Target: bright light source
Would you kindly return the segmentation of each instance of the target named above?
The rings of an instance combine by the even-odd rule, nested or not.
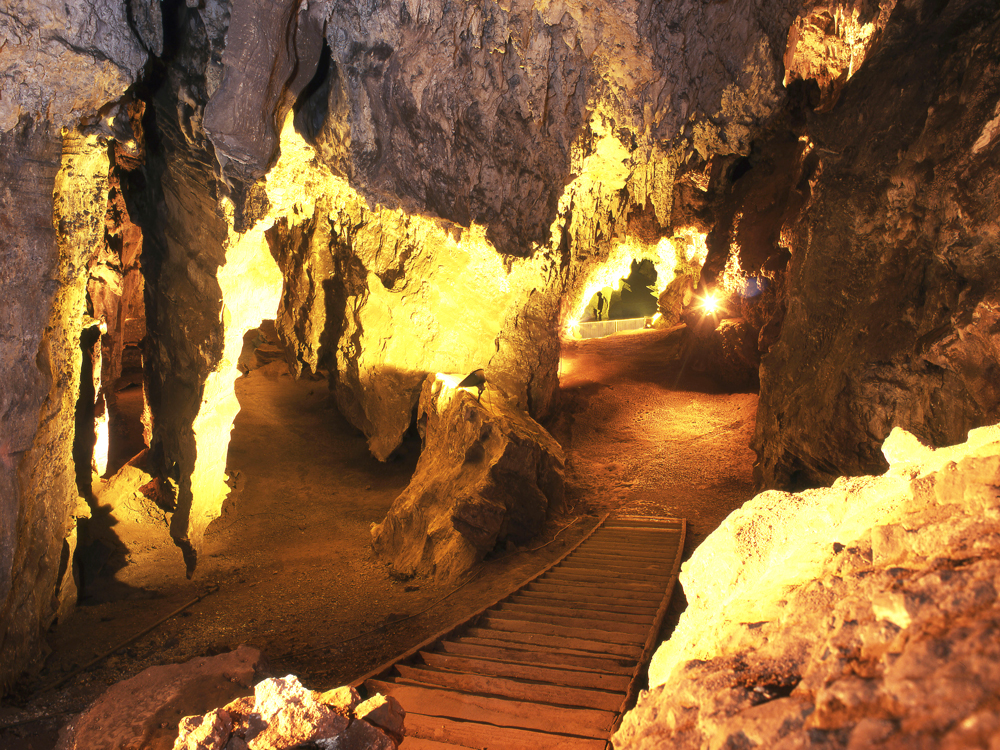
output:
[[[717,312],[719,308],[719,303],[713,292],[709,293],[702,299],[701,306],[704,311],[709,314],[713,314]]]
[[[109,454],[109,427],[107,410],[95,419],[95,426],[96,440],[94,448],[93,461],[95,470],[99,476],[104,476],[107,470]]]

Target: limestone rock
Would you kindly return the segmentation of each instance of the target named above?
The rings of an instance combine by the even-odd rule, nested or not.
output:
[[[324,3],[300,4],[292,0],[264,4],[236,0],[233,4],[223,59],[223,79],[205,109],[204,126],[223,160],[233,160],[234,175],[251,184],[263,175],[274,160],[278,146],[278,133],[293,102],[315,73],[322,48],[323,18]]]
[[[341,687],[321,694],[304,688],[294,675],[281,678],[269,678],[257,684],[253,696],[240,698],[203,716],[181,719],[181,733],[174,746],[174,750],[284,750],[294,748],[325,750],[395,750],[403,738],[402,710],[393,699],[377,695],[362,704],[355,688]],[[379,727],[376,720],[395,728],[396,732],[388,733]]]
[[[105,104],[120,97],[137,78],[148,56],[130,27],[125,0],[11,0],[0,18],[0,39],[7,51],[0,60],[0,133],[12,130],[21,118],[48,121],[57,128],[75,125],[84,117],[94,117]]]
[[[403,741],[404,729],[405,711],[394,697],[377,694],[368,700],[355,707],[355,715],[372,725],[381,729],[399,741]]]
[[[212,657],[198,657],[185,663],[151,667],[132,678],[115,684],[88,709],[61,733],[58,750],[111,750],[123,747],[138,746],[166,750],[173,747],[181,718],[211,711],[213,717],[201,722],[185,721],[186,737],[217,737],[230,719],[224,712],[212,710],[236,696],[249,694],[262,658],[256,649],[240,646],[236,651]],[[186,738],[179,746],[188,750],[205,747],[223,747],[219,745],[190,743]]]
[[[174,745],[174,750],[224,750],[229,740],[232,728],[232,719],[224,709],[216,709],[203,716],[184,717],[179,724],[179,735]]]
[[[1000,647],[992,634],[1000,625],[998,588],[1000,541],[1000,445],[997,427],[973,431],[967,443],[947,449],[931,450],[897,428],[887,442],[890,468],[883,476],[841,479],[833,487],[794,494],[767,491],[731,514],[682,567],[681,580],[689,604],[669,641],[660,646],[650,668],[650,689],[627,716],[614,742],[618,750],[660,747],[813,747],[817,748],[908,747],[980,748],[1000,719],[995,697],[1000,685]]]
[[[264,680],[255,687],[253,717],[264,725],[264,730],[243,735],[250,750],[276,750],[318,738],[332,737],[346,730],[351,715],[340,707],[331,706],[319,700],[320,695],[302,686],[294,676]]]
[[[433,372],[466,372],[485,366],[493,375],[496,384],[539,419],[549,411],[555,391],[558,354],[557,324],[561,278],[554,258],[547,252],[505,263],[477,228],[465,230],[382,206],[369,207],[355,190],[318,164],[303,170],[292,162],[289,171],[326,194],[302,212],[309,216],[296,224],[280,222],[266,232],[271,251],[283,271],[284,285],[275,325],[296,374],[329,370],[339,408],[346,417],[369,437],[370,450],[382,461],[390,455],[410,427],[424,377]],[[299,147],[312,151],[299,138]]]
[[[460,577],[497,545],[507,540],[523,544],[541,530],[550,504],[562,501],[564,456],[561,447],[544,429],[519,410],[487,390],[481,404],[467,390],[457,388],[460,376],[429,375],[423,383],[418,419],[425,443],[413,478],[407,489],[395,500],[384,521],[372,529],[373,547],[397,575],[429,574],[444,582]]]
[[[846,3],[823,0],[811,0],[804,3],[789,31],[788,41],[783,60],[785,69],[785,86],[796,80],[810,80],[815,82],[820,92],[820,107],[826,111],[834,106],[845,83],[862,64],[876,45],[897,0],[858,0]]]
[[[1000,271],[995,246],[1000,211],[996,101],[1000,74],[990,61],[1000,50],[1000,31],[993,16],[976,3],[957,1],[942,5],[939,13],[892,13],[877,51],[853,76],[830,114],[814,116],[807,130],[820,163],[811,181],[811,201],[800,222],[785,231],[792,242],[788,281],[788,303],[779,338],[762,361],[756,441],[759,483],[770,488],[830,484],[837,476],[881,471],[886,466],[878,447],[896,425],[935,446],[962,442],[970,428],[994,422],[1000,415],[1000,392],[991,373],[1000,366],[995,280]]]

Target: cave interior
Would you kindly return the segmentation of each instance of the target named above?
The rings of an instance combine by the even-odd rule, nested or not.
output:
[[[17,0],[0,15],[0,689],[0,747],[44,747],[105,688],[146,668],[253,645],[268,653],[273,674],[294,672],[323,691],[346,683],[538,570],[604,511],[687,517],[690,527],[681,584],[642,696],[615,736],[615,748],[690,747],[996,747],[1000,737],[1000,492],[1000,79],[1000,8],[994,0],[515,0],[455,3],[444,0]],[[600,320],[642,319],[638,330],[584,342],[580,328]],[[118,647],[123,638],[155,624],[153,634]],[[178,712],[157,743],[176,736]]]

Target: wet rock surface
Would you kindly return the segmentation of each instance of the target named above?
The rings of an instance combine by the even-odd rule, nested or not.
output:
[[[1000,654],[994,634],[1000,622],[997,582],[1000,547],[1000,498],[995,487],[1000,471],[1000,428],[974,430],[966,444],[934,451],[903,430],[894,430],[884,447],[890,469],[883,475],[838,480],[833,487],[800,493],[764,492],[730,515],[682,567],[681,580],[689,604],[670,640],[661,645],[650,668],[650,686],[615,738],[615,748],[689,747],[988,748],[1000,722],[995,696],[1000,686]]]
[[[560,446],[544,429],[515,407],[487,392],[481,404],[468,390],[455,387],[461,378],[431,374],[423,383],[418,420],[423,438],[423,448],[411,483],[392,505],[384,521],[372,529],[373,547],[397,576],[407,577],[423,573],[443,582],[457,580],[497,546],[507,542],[523,545],[542,530],[550,505],[558,506],[562,503],[564,455]]]

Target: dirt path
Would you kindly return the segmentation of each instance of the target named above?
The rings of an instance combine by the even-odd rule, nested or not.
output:
[[[707,384],[680,377],[677,369],[664,364],[676,356],[670,332],[650,330],[625,333],[605,338],[564,343],[560,377],[564,400],[564,415],[554,427],[569,454],[568,480],[576,500],[595,509],[624,508],[640,514],[661,514],[689,519],[689,552],[730,513],[752,497],[752,466],[755,456],[748,446],[754,430],[757,395],[717,393]]]
[[[752,454],[746,447],[752,431],[756,396],[701,393],[670,388],[677,376],[662,366],[669,342],[655,330],[565,345],[562,367],[563,412],[550,426],[567,448],[569,512],[555,517],[535,546],[546,544],[560,528],[569,524],[554,541],[534,551],[513,550],[485,563],[461,590],[443,589],[426,580],[394,581],[369,549],[369,525],[381,520],[414,471],[418,446],[407,445],[400,460],[383,464],[369,456],[364,438],[335,411],[325,381],[296,381],[276,362],[236,381],[242,409],[233,432],[228,463],[236,484],[222,517],[209,527],[195,580],[187,581],[179,551],[167,542],[118,572],[115,600],[80,607],[49,636],[53,651],[38,682],[23,686],[31,714],[79,711],[111,684],[151,666],[222,652],[246,642],[268,654],[272,674],[294,673],[316,690],[345,683],[498,599],[561,554],[592,526],[600,512],[620,507],[645,513],[688,517],[690,524],[689,550],[749,495]],[[36,692],[212,587],[218,590],[58,690],[37,696]],[[0,750],[49,750],[65,715],[0,733]],[[9,707],[0,709],[0,725],[27,714]]]

